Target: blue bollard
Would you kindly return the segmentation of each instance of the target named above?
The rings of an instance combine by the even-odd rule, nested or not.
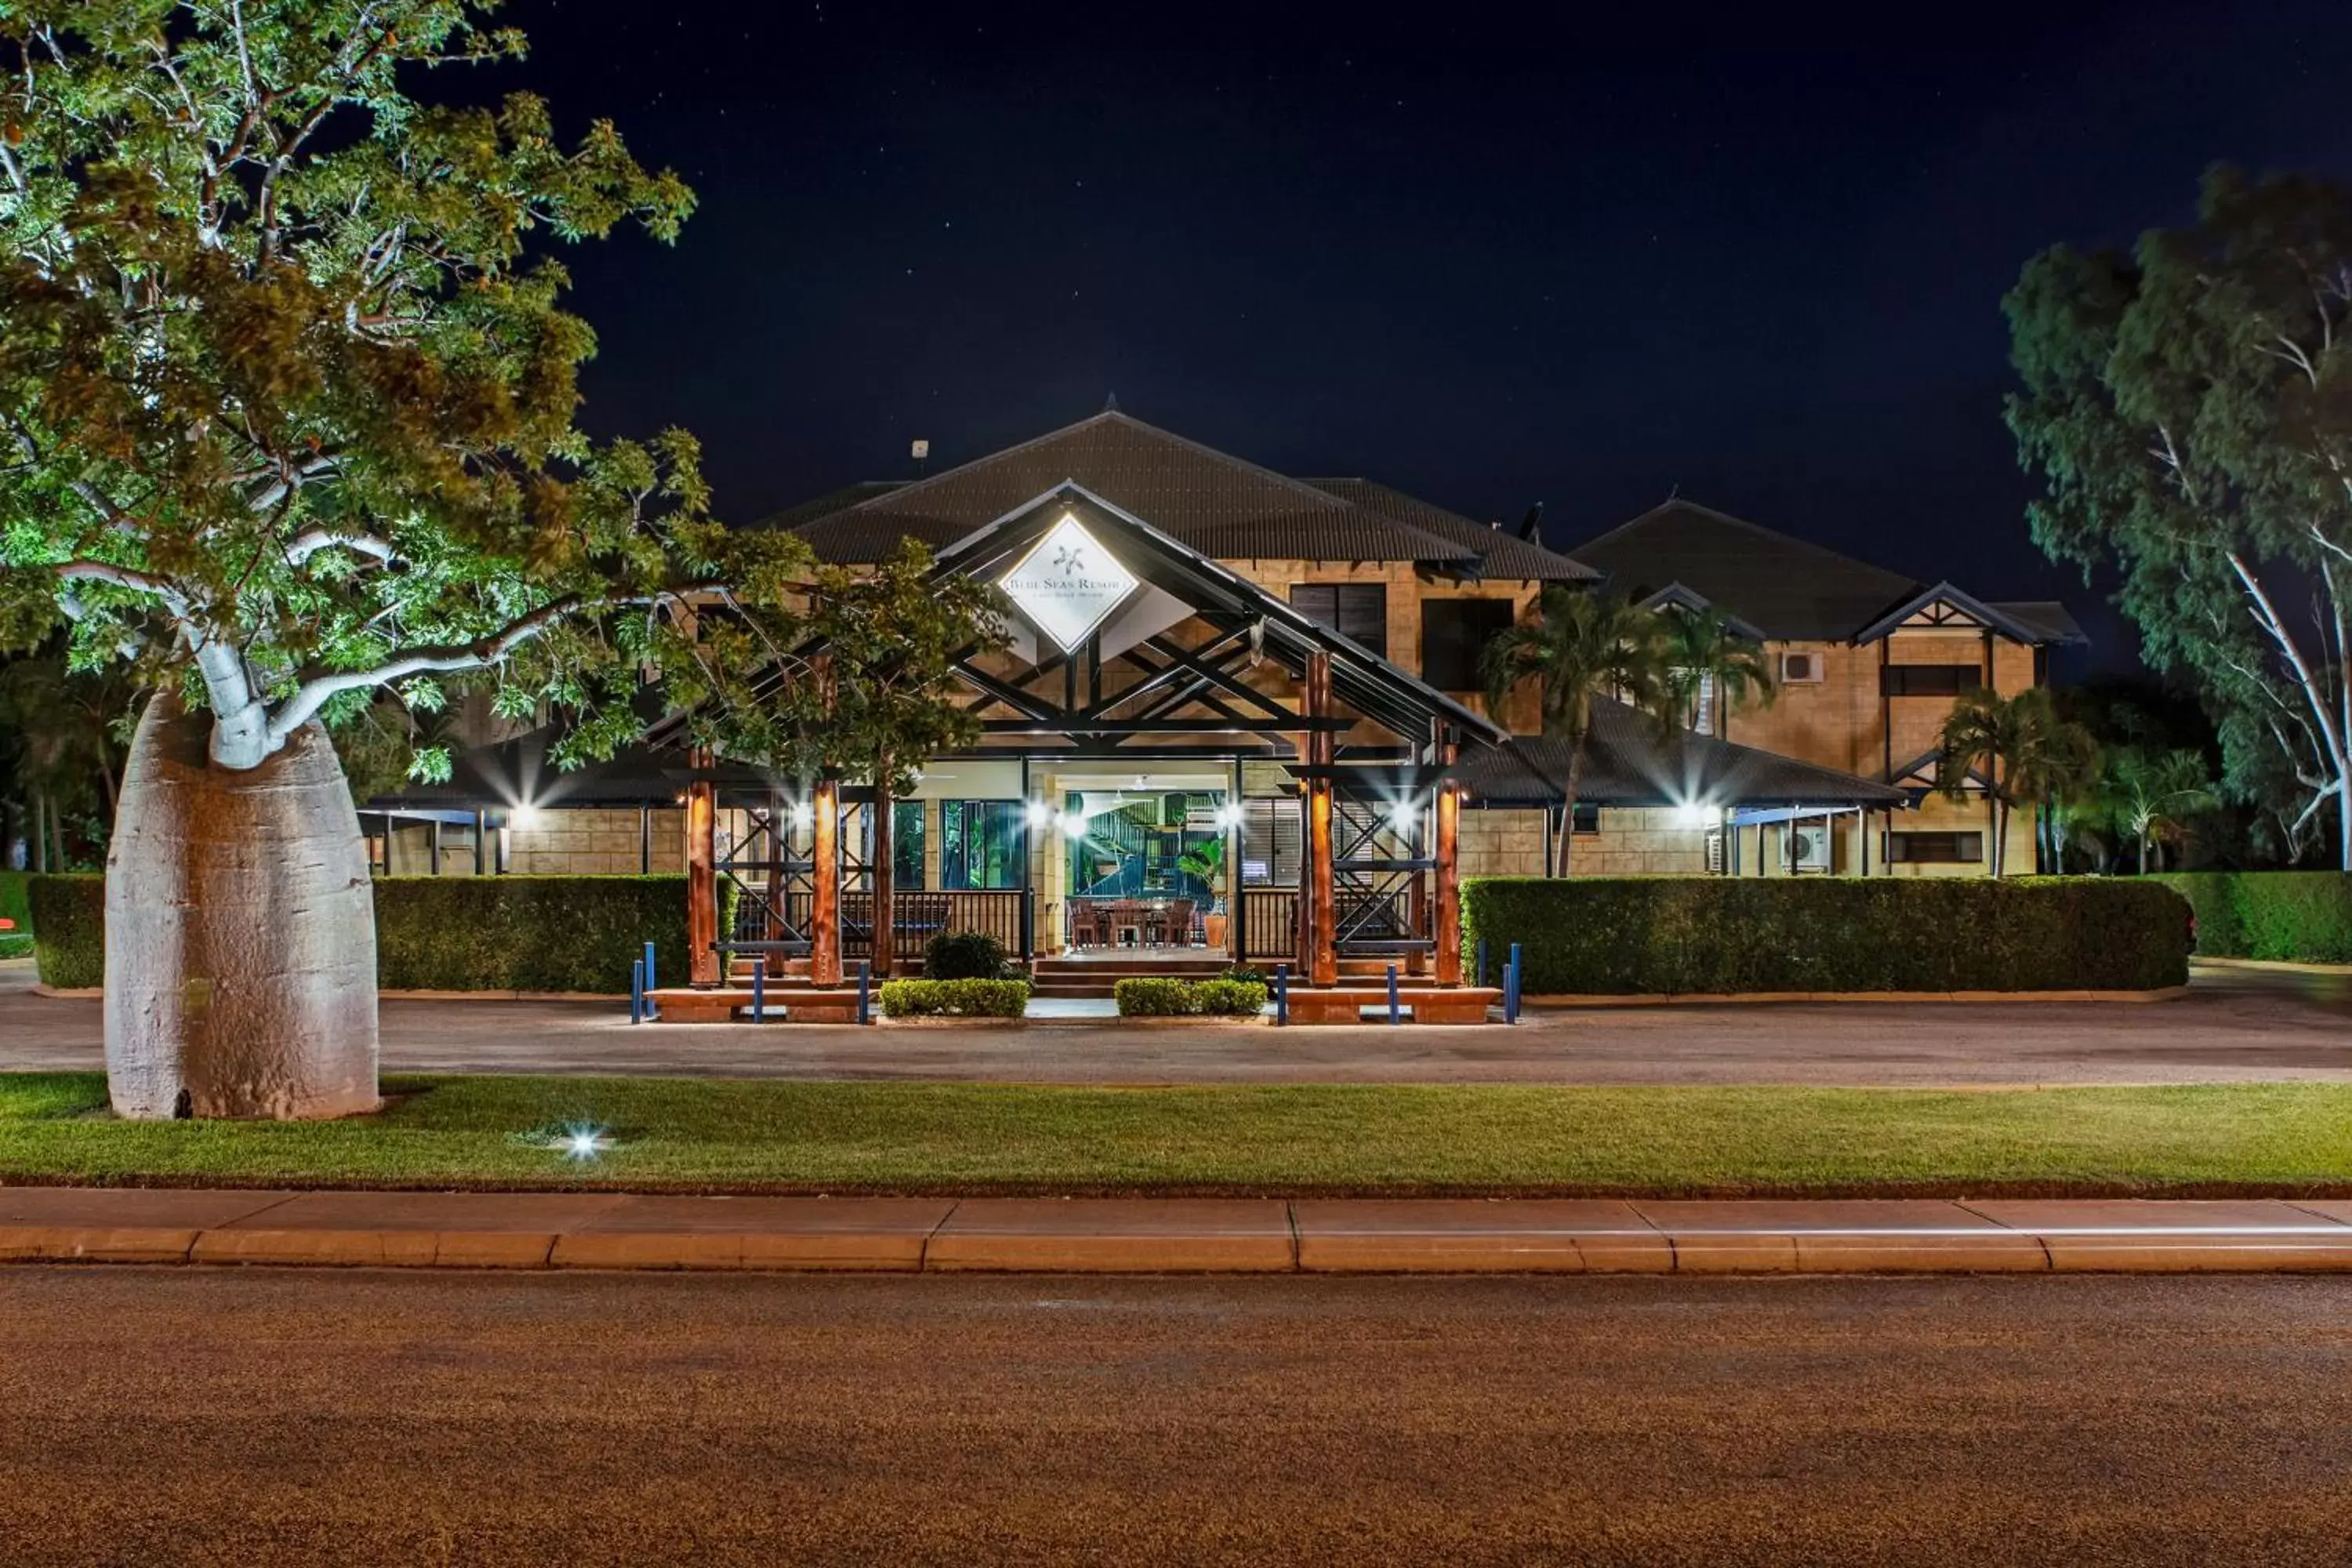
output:
[[[1516,1024],[1519,1010],[1522,978],[1521,968],[1522,963],[1521,944],[1514,942],[1510,946],[1506,988],[1506,1023]]]
[[[645,944],[645,950],[643,962],[645,988],[646,993],[646,1016],[648,1020],[658,1019],[658,1011],[651,997],[651,994],[658,985],[654,942],[648,941]]]
[[[755,955],[753,962],[752,983],[752,1022],[764,1023],[765,965],[765,954]]]
[[[1289,975],[1289,964],[1277,964],[1276,981],[1276,1026],[1280,1026],[1287,1025],[1287,986]]]
[[[630,1003],[630,1021],[633,1026],[645,1022],[645,970],[642,958],[633,961]]]
[[[1387,991],[1388,1024],[1393,1027],[1401,1023],[1398,973],[1397,966],[1391,963],[1387,966]]]
[[[1476,987],[1485,988],[1488,964],[1488,942],[1482,937],[1476,943],[1474,983]]]
[[[870,961],[861,960],[858,966],[858,1021],[860,1025],[871,1024],[870,997],[871,968]]]

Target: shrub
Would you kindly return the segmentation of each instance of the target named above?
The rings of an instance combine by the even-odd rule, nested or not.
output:
[[[1464,887],[1465,938],[1489,943],[1489,975],[1498,973],[1511,942],[1521,943],[1528,994],[1694,994],[1762,992],[2141,990],[2185,983],[2189,910],[2179,896],[2150,880],[2105,879],[1760,879],[1654,877],[1628,879],[1475,879]]]
[[[2196,952],[2202,956],[2316,963],[2352,963],[2352,875],[2336,872],[2258,872],[2209,871],[2162,875],[2147,879],[2173,889],[2189,902],[2196,916]]]
[[[1162,977],[1130,977],[1118,980],[1113,989],[1120,1016],[1254,1016],[1263,1010],[1268,995],[1264,984],[1222,978],[1195,982]]]
[[[102,984],[104,969],[104,880],[99,874],[53,874],[31,876],[26,888],[29,916],[35,934],[35,952],[41,983],[58,989],[95,988]]]
[[[381,879],[374,883],[379,984],[387,989],[623,992],[646,940],[656,943],[658,984],[683,984],[688,977],[685,877],[668,876],[514,876]],[[37,952],[43,982],[60,988],[97,987],[103,978],[103,878],[90,875],[35,878],[32,889]]]
[[[22,936],[30,927],[30,909],[28,898],[28,884],[34,873],[12,870],[0,870],[0,920],[15,921],[16,928],[15,934]]]
[[[1024,1016],[1031,990],[1028,981],[977,977],[948,979],[896,979],[885,981],[879,991],[882,1014],[891,1017],[947,1016],[1020,1018]]]
[[[1263,985],[1270,984],[1270,979],[1265,971],[1249,963],[1235,963],[1223,971],[1220,978],[1229,981]]]
[[[931,938],[925,950],[924,977],[934,980],[998,979],[1003,976],[1006,965],[1004,944],[993,936],[973,932],[944,932]]]

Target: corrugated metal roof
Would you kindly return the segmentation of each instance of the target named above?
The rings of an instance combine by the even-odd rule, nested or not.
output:
[[[1310,478],[1305,483],[1480,552],[1482,575],[1490,578],[1571,582],[1594,580],[1600,574],[1590,567],[1503,530],[1485,524],[1375,481],[1359,478]]]
[[[1574,559],[1598,570],[1637,600],[1677,582],[1779,640],[1843,640],[1926,586],[1907,577],[1678,498],[1570,550]]]
[[[1466,574],[1580,579],[1592,575],[1574,563],[1395,491],[1360,480],[1301,481],[1207,447],[1114,410],[923,479],[837,492],[756,524],[796,529],[826,561],[856,562],[877,560],[909,536],[939,548],[963,537],[1068,479],[1143,519],[1191,549],[1215,559],[1292,559],[1327,561],[1405,561]]]
[[[1690,731],[1665,735],[1654,721],[1616,702],[1598,702],[1579,786],[1579,800],[1615,806],[1904,805],[1909,800],[1905,792],[1874,781]],[[1465,752],[1456,773],[1474,798],[1493,805],[1558,804],[1570,759],[1565,741],[1526,736],[1499,746],[1481,747]]]
[[[1989,607],[2007,615],[2026,626],[2038,632],[2047,642],[2064,644],[2088,644],[2089,638],[2063,604],[2056,601],[1989,602]]]

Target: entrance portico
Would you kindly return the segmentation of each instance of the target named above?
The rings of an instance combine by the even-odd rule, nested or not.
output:
[[[1485,718],[1251,582],[1075,483],[1065,482],[939,552],[935,568],[997,584],[1010,605],[1003,651],[971,654],[958,667],[982,739],[967,752],[936,759],[896,810],[895,946],[912,955],[940,931],[984,930],[1021,958],[1155,953],[1293,964],[1303,984],[1333,984],[1344,959],[1381,960],[1448,985],[1462,978],[1452,828],[1459,810],[1446,768],[1460,746],[1505,739]],[[808,965],[821,984],[828,952],[854,960],[870,952],[874,910],[866,874],[873,802],[859,787],[789,786],[724,764],[698,771],[691,794],[710,795],[709,853],[689,853],[690,895],[719,933],[715,951],[766,951]]]

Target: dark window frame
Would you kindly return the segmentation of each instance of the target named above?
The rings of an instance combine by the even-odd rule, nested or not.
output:
[[[1291,585],[1289,600],[1295,609],[1385,658],[1387,655],[1387,584],[1383,583],[1297,583]]]
[[[1962,865],[1984,863],[1984,832],[1979,830],[1895,831],[1888,834],[1884,856],[1887,864],[1936,864]],[[1916,851],[1934,848],[1942,852],[1923,854]]]
[[[1025,803],[1018,800],[956,799],[941,802],[941,890],[991,891],[1015,890],[1024,886],[1028,852]],[[983,847],[981,879],[973,878],[971,849],[976,836]],[[992,845],[988,836],[991,824],[1003,825],[1004,837]]]
[[[1986,685],[1982,664],[1911,664],[1891,663],[1882,667],[1882,692],[1888,697],[1956,697]]]
[[[1425,598],[1421,604],[1421,679],[1429,685],[1449,692],[1479,692],[1485,685],[1478,668],[1485,645],[1515,623],[1517,606],[1509,600],[1496,597]],[[1442,637],[1432,637],[1442,628]]]

